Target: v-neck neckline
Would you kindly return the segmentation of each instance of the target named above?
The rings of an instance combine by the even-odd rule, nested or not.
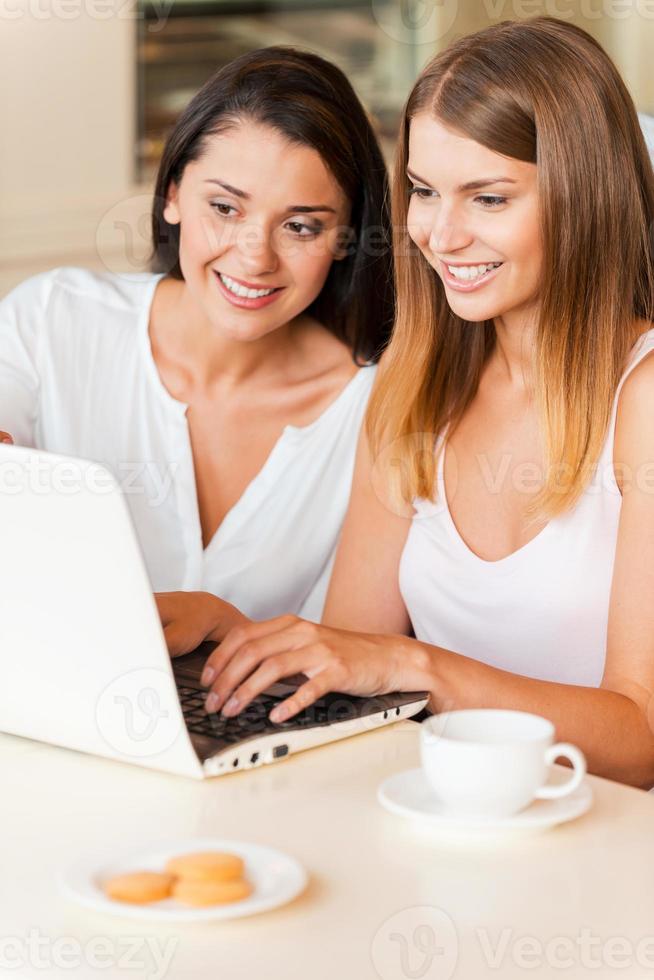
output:
[[[439,450],[439,456],[437,470],[437,487],[440,494],[445,521],[451,537],[456,543],[458,549],[463,557],[480,568],[487,569],[492,575],[512,570],[524,559],[528,552],[548,537],[556,529],[555,518],[551,518],[538,533],[518,548],[506,555],[498,559],[491,560],[483,558],[473,550],[463,537],[454,520],[449,505],[445,483],[445,456],[448,445],[444,437]]]
[[[183,426],[183,437],[178,433],[176,442],[183,457],[184,472],[181,479],[176,478],[175,485],[178,491],[178,507],[185,511],[194,529],[195,547],[199,549],[200,563],[221,544],[225,544],[229,538],[247,519],[263,498],[271,471],[276,470],[279,459],[299,440],[307,437],[327,420],[348,397],[348,393],[362,381],[363,369],[359,368],[346,383],[318,417],[305,426],[285,425],[262,466],[245,488],[243,492],[226,513],[208,542],[204,544],[194,457],[187,414],[190,405],[174,397],[168,390],[163,382],[154,356],[150,334],[150,323],[157,285],[167,274],[161,273],[154,276],[148,288],[139,326],[139,335],[143,357],[149,379],[163,404],[173,412],[181,432]]]
[[[197,519],[200,530],[200,538],[205,556],[217,547],[244,523],[265,496],[271,472],[276,472],[279,463],[288,452],[292,451],[298,442],[308,438],[329,418],[348,397],[350,392],[362,381],[360,368],[346,383],[321,413],[311,422],[304,426],[285,425],[260,469],[246,486],[243,492],[224,516],[206,546],[203,541],[194,461],[191,446],[190,431],[187,424],[187,434],[193,470]]]

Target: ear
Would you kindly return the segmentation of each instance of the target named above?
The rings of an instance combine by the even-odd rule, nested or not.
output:
[[[178,205],[178,185],[171,180],[166,197],[166,201],[163,212],[163,216],[167,223],[172,225],[180,223],[180,217]]]

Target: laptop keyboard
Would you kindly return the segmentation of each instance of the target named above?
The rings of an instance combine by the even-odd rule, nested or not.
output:
[[[327,725],[336,721],[344,721],[357,716],[355,704],[349,698],[347,702],[339,695],[328,695],[294,717],[280,724],[272,723],[268,717],[273,707],[283,699],[273,696],[261,695],[253,701],[237,716],[225,719],[219,712],[207,714],[204,707],[206,692],[202,689],[179,685],[178,689],[183,713],[189,732],[219,740],[227,746],[264,734],[288,730],[296,730]]]
[[[401,712],[400,704],[412,700],[412,695],[382,695],[371,697],[359,697],[336,692],[327,693],[306,709],[287,721],[277,724],[270,722],[269,715],[274,706],[289,697],[307,679],[302,675],[294,675],[274,683],[233,718],[224,718],[221,713],[207,714],[204,707],[208,691],[198,683],[207,659],[215,648],[215,644],[205,643],[193,651],[172,661],[183,714],[189,733],[205,739],[198,738],[195,746],[198,753],[204,759],[229,747],[244,743],[261,736],[272,736],[294,731],[312,729],[363,718],[376,713],[383,721],[399,719]],[[285,754],[280,749],[288,750],[283,741],[274,740],[273,753]],[[426,694],[418,693],[413,695],[413,700],[427,699]]]

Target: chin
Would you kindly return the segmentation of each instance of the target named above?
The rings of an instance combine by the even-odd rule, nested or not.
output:
[[[268,329],[262,329],[260,324],[256,325],[238,324],[227,324],[223,323],[216,324],[216,328],[226,337],[231,340],[245,343],[257,341],[273,332],[277,328],[273,326]]]
[[[489,305],[485,305],[480,303],[455,301],[451,302],[448,297],[448,303],[452,312],[463,320],[472,323],[482,323],[493,319],[502,314],[502,308],[497,306],[497,304]]]

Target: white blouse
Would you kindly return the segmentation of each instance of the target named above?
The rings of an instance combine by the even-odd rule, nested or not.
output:
[[[159,274],[99,274],[77,268],[63,267],[27,279],[0,302],[0,428],[11,433],[16,443],[101,462],[114,474],[126,496],[154,591],[207,590],[230,602],[255,620],[290,612],[319,621],[338,539],[349,498],[356,444],[376,370],[372,365],[360,369],[318,419],[303,428],[287,425],[262,468],[227,515],[207,547],[203,547],[193,461],[185,405],[172,397],[163,386],[152,354],[148,331],[150,309]]]
[[[622,498],[614,473],[613,452],[618,399],[624,381],[640,361],[654,350],[654,328],[641,336],[633,351],[617,391],[605,443],[593,477],[575,507],[551,520],[533,539],[508,556],[492,562],[481,558],[467,546],[454,523],[444,491],[443,452],[439,456],[437,501],[415,500],[415,513],[400,562],[400,589],[417,638],[512,673],[547,681],[596,687],[601,683],[605,663],[610,596]]]

